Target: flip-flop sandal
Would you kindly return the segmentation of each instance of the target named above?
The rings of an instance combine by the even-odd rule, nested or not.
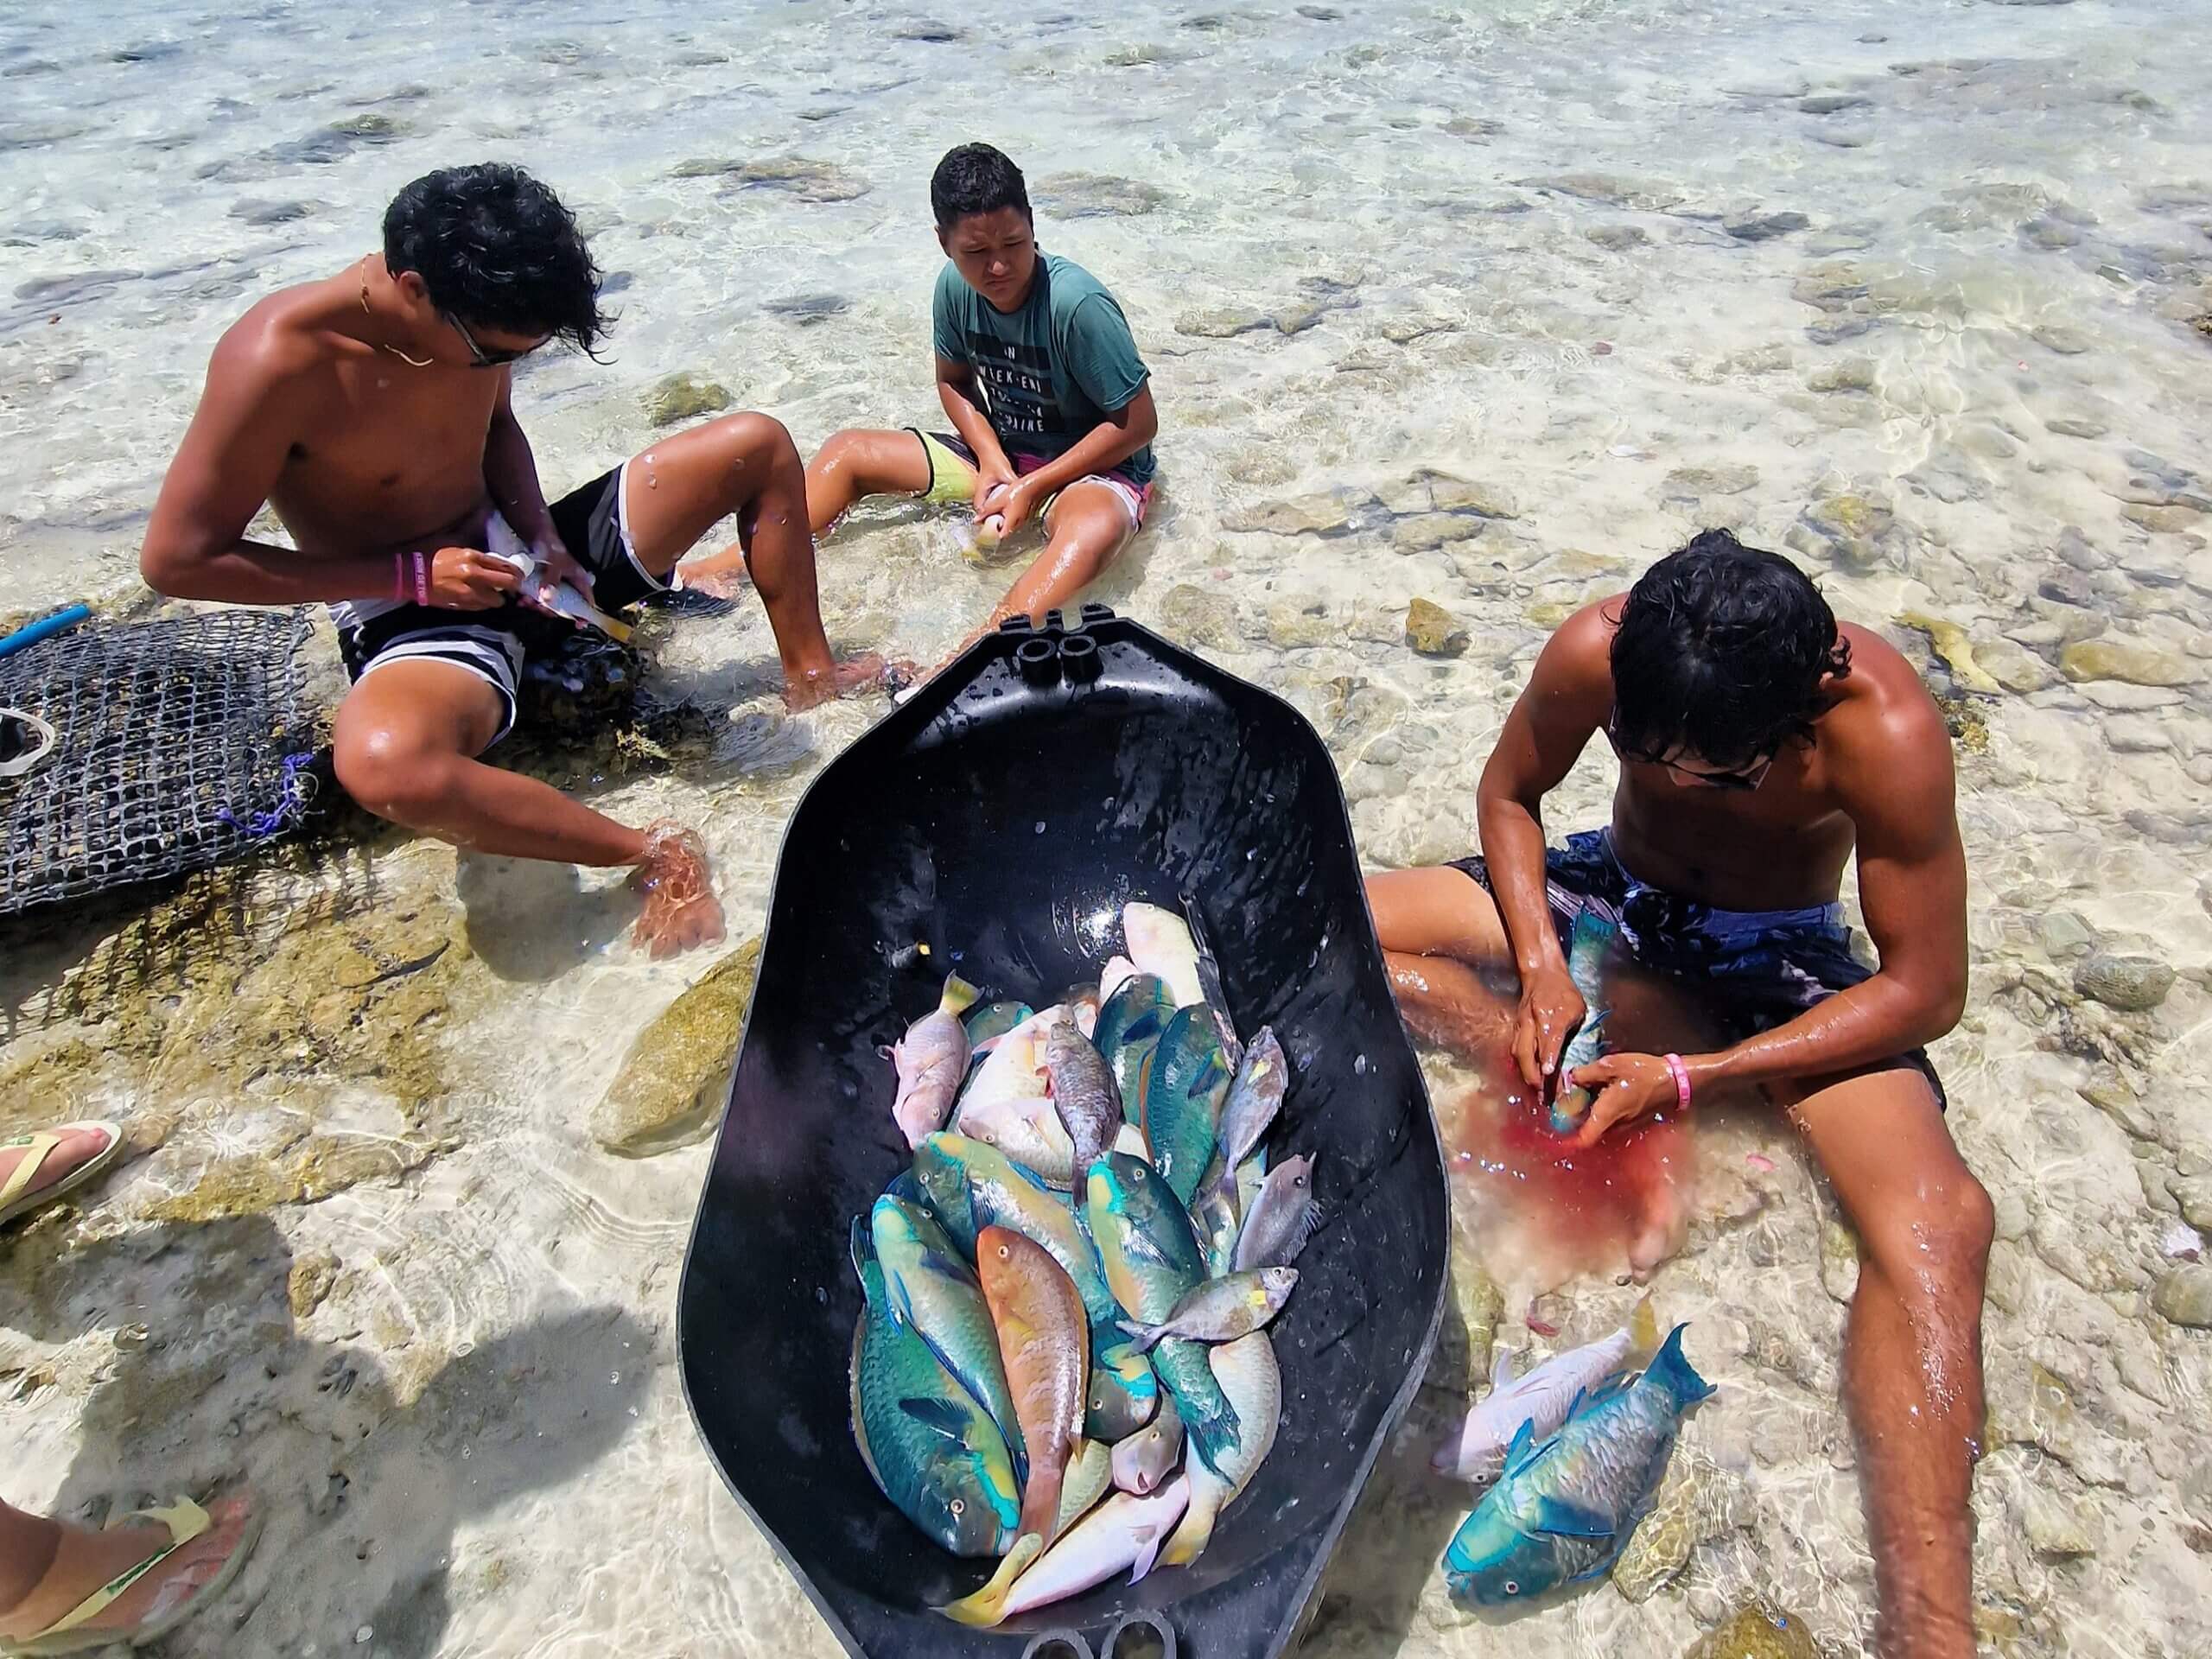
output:
[[[0,1642],[0,1655],[33,1659],[89,1651],[119,1643],[138,1649],[160,1640],[217,1598],[232,1582],[257,1541],[264,1518],[257,1506],[251,1513],[238,1541],[214,1578],[173,1607],[130,1628],[91,1630],[82,1628],[177,1551],[207,1533],[213,1522],[206,1510],[188,1498],[180,1497],[173,1506],[137,1511],[110,1522],[109,1529],[137,1520],[165,1525],[171,1535],[170,1543],[107,1583],[43,1632],[12,1643]]]
[[[104,1121],[87,1121],[61,1125],[59,1128],[0,1141],[0,1150],[28,1149],[0,1188],[0,1227],[61,1198],[92,1180],[116,1160],[123,1145],[119,1127]],[[61,1135],[72,1131],[98,1131],[106,1135],[108,1142],[99,1152],[54,1184],[32,1190],[39,1169],[60,1142]]]
[[[19,709],[0,707],[0,779],[25,774],[52,751],[58,738],[54,728],[43,719]]]

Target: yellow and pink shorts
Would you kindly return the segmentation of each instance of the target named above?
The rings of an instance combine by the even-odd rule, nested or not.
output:
[[[921,445],[929,465],[931,482],[920,499],[934,505],[970,505],[978,469],[976,458],[967,442],[954,434],[933,434],[909,428]],[[1153,493],[1152,482],[1141,483],[1125,470],[1116,468],[1077,479],[1075,483],[1097,483],[1113,490],[1127,512],[1132,533],[1142,525]],[[1048,463],[1050,457],[1025,454],[1010,454],[1018,475],[1027,475]],[[1070,485],[1045,501],[1040,518],[1048,518],[1056,502]]]

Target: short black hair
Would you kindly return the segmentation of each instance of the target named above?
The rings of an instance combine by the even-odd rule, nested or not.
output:
[[[1789,741],[1807,739],[1823,705],[1822,681],[1849,672],[1850,652],[1833,612],[1809,577],[1774,552],[1745,546],[1726,530],[1709,530],[1645,571],[1623,602],[1610,651],[1615,702],[1611,734],[1624,753],[1654,761],[1684,750],[1718,767],[1740,767],[1770,756]]]
[[[388,207],[383,225],[385,259],[393,276],[411,270],[421,277],[434,306],[462,321],[514,334],[550,334],[590,353],[611,324],[598,303],[601,274],[572,214],[548,187],[521,169],[501,162],[434,170],[406,185]]]
[[[955,147],[944,156],[932,175],[930,201],[939,230],[950,231],[965,216],[992,213],[1012,206],[1027,219],[1033,219],[1022,172],[1010,158],[988,143],[971,143]]]

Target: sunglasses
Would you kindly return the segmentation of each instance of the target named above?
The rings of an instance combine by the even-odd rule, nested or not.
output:
[[[1634,752],[1624,747],[1615,728],[1614,721],[1610,717],[1604,730],[1608,741],[1620,760],[1660,766],[1677,780],[1694,785],[1736,791],[1751,791],[1758,788],[1773,767],[1777,756],[1771,754],[1747,767],[1732,770],[1701,771],[1662,758]]]
[[[450,313],[441,313],[444,319],[461,337],[471,354],[473,368],[490,368],[508,365],[541,348],[547,342],[543,339],[531,346],[517,350],[486,351],[480,344],[459,317]]]

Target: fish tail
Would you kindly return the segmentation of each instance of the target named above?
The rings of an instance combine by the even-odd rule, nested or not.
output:
[[[1224,1398],[1219,1412],[1211,1417],[1185,1421],[1187,1443],[1211,1470],[1225,1480],[1230,1478],[1223,1465],[1228,1454],[1239,1445],[1242,1425],[1234,1407]]]
[[[1045,1543],[1039,1534],[1026,1533],[1019,1538],[987,1584],[970,1595],[939,1608],[938,1611],[956,1622],[976,1628],[994,1628],[1007,1617],[1007,1603],[1016,1581],[1042,1551]]]
[[[1665,1389],[1675,1400],[1678,1409],[1684,1409],[1710,1396],[1716,1389],[1695,1370],[1682,1351],[1681,1338],[1687,1322],[1675,1325],[1644,1372],[1645,1378]]]
[[[1661,1347],[1661,1338],[1651,1294],[1647,1292],[1637,1304],[1629,1324],[1631,1346],[1629,1367],[1647,1363]]]
[[[1209,1546],[1218,1511],[1217,1496],[1210,1483],[1194,1482],[1191,1499],[1185,1516],[1158,1558],[1158,1565],[1165,1567],[1185,1567],[1198,1558]]]
[[[1134,1321],[1122,1319],[1116,1321],[1117,1326],[1132,1338],[1129,1346],[1138,1354],[1148,1354],[1160,1339],[1171,1333],[1166,1325],[1147,1325]]]
[[[939,1005],[941,1010],[957,1016],[963,1013],[979,1000],[981,994],[977,988],[955,974],[950,974],[945,980]]]

